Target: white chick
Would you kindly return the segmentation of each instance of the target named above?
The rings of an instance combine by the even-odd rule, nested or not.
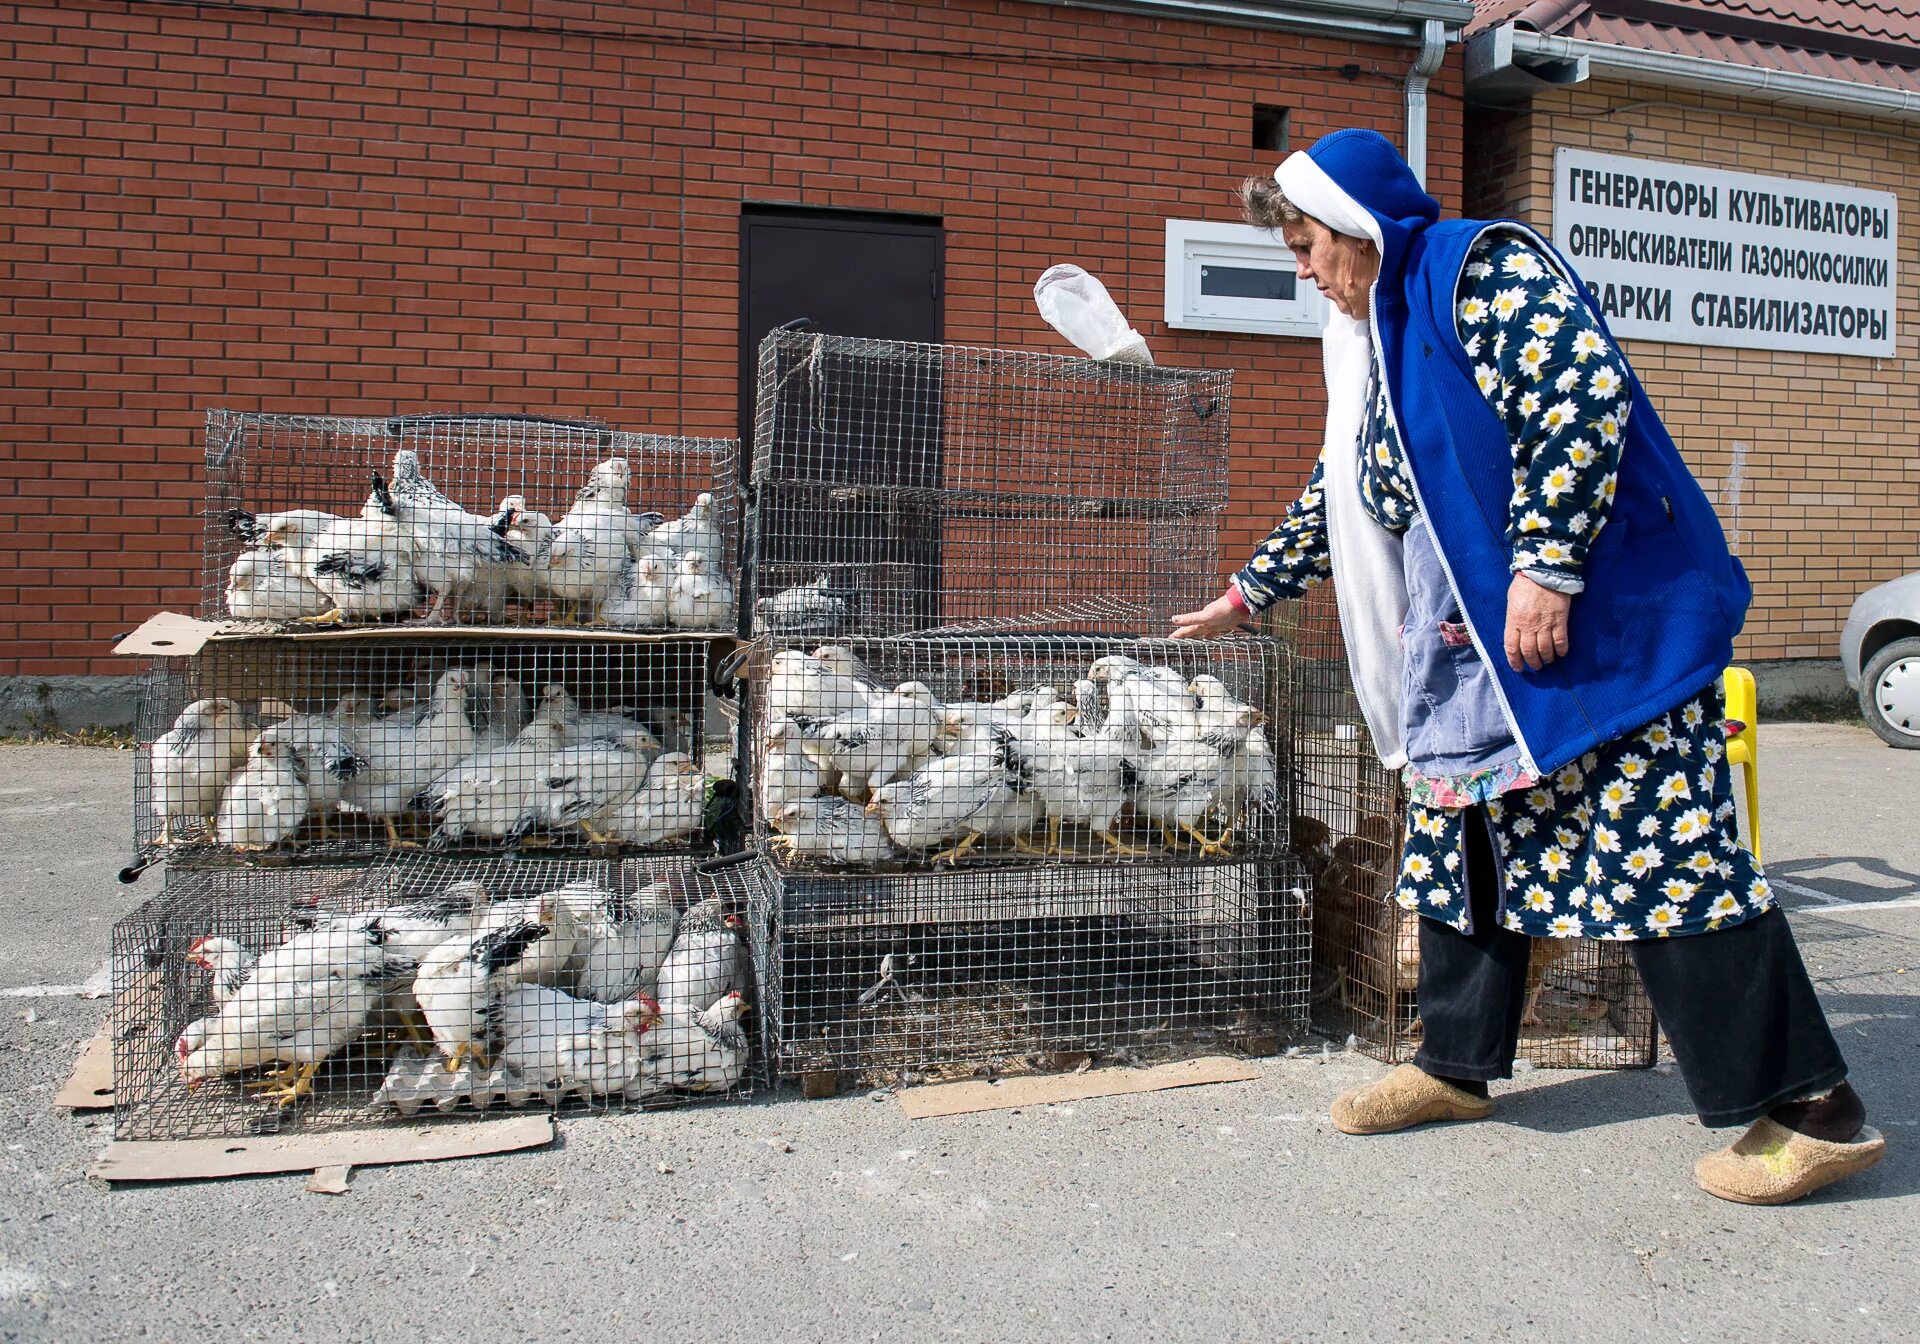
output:
[[[469,936],[448,938],[419,968],[412,990],[435,1041],[447,1058],[447,1072],[455,1072],[468,1060],[485,1069],[490,1061],[492,1028],[500,999],[508,989],[529,977],[523,964],[530,950],[547,938],[552,929],[545,923],[519,922],[481,929]]]
[[[426,716],[416,722],[401,714],[355,726],[351,735],[357,754],[368,766],[344,783],[343,798],[349,806],[384,821],[392,848],[413,847],[400,839],[393,818],[410,808],[415,797],[476,750],[478,740],[466,713],[470,672],[457,667],[444,672],[436,681]]]
[[[664,845],[701,833],[705,823],[706,779],[689,755],[675,752],[660,755],[651,766],[645,785],[629,798],[591,819],[591,828],[615,842],[640,847]]]
[[[801,749],[799,729],[792,719],[781,717],[770,722],[764,737],[758,796],[763,815],[771,818],[788,804],[837,790],[837,775],[831,776]]]
[[[560,724],[536,719],[505,745],[471,755],[442,776],[430,789],[429,800],[440,816],[438,835],[455,842],[473,835],[497,840],[519,836],[538,821],[550,763],[565,741],[565,730]]]
[[[725,542],[715,516],[715,500],[712,494],[703,492],[697,496],[689,511],[679,518],[660,524],[649,532],[641,544],[647,552],[662,554],[677,562],[688,552],[698,552],[716,573],[725,562]]]
[[[608,843],[611,838],[596,825],[595,819],[632,797],[645,785],[650,764],[648,745],[652,743],[651,734],[627,734],[615,739],[597,738],[557,750],[548,761],[539,802],[540,818],[551,827],[579,826],[594,844]]]
[[[631,522],[626,503],[632,473],[626,459],[611,458],[595,466],[568,511],[555,526],[542,553],[541,581],[551,596],[574,605],[576,619],[583,620],[600,607],[619,578],[622,566],[632,558]]]
[[[823,573],[810,583],[796,586],[756,601],[755,611],[758,627],[763,632],[777,634],[830,633],[842,628],[850,613],[848,598],[829,590],[829,576]]]
[[[251,733],[240,707],[229,698],[217,697],[193,702],[178,716],[171,729],[154,742],[149,753],[151,768],[151,808],[160,822],[160,844],[171,843],[175,818],[194,818],[210,839],[221,797],[229,778],[247,757]]]
[[[310,813],[325,817],[337,810],[348,782],[368,766],[354,747],[352,728],[369,720],[370,703],[362,695],[348,694],[327,714],[297,713],[262,730],[259,743],[274,742],[294,751],[304,766]]]
[[[222,799],[216,825],[216,837],[223,846],[242,852],[268,849],[288,838],[304,823],[310,808],[306,771],[296,750],[288,744],[263,737],[256,741],[244,766],[233,776]]]
[[[908,778],[876,787],[867,812],[882,817],[890,838],[903,849],[919,854],[954,840],[960,843],[934,856],[934,862],[955,861],[969,851],[987,832],[979,819],[992,808],[1006,806],[1016,789],[1003,760],[987,752],[939,757]]]
[[[729,630],[733,625],[734,593],[731,585],[716,565],[701,552],[689,550],[680,558],[669,594],[668,620],[675,628],[701,630]]]
[[[931,689],[917,681],[903,683],[893,691],[872,696],[863,708],[831,720],[801,742],[803,749],[816,763],[841,774],[841,794],[855,801],[865,801],[880,785],[909,774],[927,760],[942,729],[941,709]]]
[[[660,970],[673,945],[679,919],[666,882],[658,882],[630,896],[614,892],[593,881],[574,882],[552,894],[556,902],[565,906],[577,932],[574,961],[575,992],[583,998],[603,1003],[615,1003],[639,992],[653,993],[657,985]]]
[[[604,1003],[581,999],[546,986],[518,985],[503,992],[496,1011],[501,1046],[498,1060],[533,1085],[554,1089],[580,1087],[596,1097],[621,1092],[641,1081],[646,1038],[661,1020],[659,1006],[650,996],[639,994],[620,1002]]]
[[[654,629],[667,627],[669,623],[669,607],[674,578],[671,562],[665,556],[650,553],[635,560],[623,561],[619,573],[601,606],[598,618],[601,624],[623,629]]]
[[[643,1038],[644,1074],[648,1082],[689,1093],[720,1093],[733,1089],[745,1075],[751,1045],[741,1021],[748,1009],[742,994],[732,990],[705,1009],[696,1011],[691,1004],[663,1005],[659,1023]]]
[[[655,995],[665,1009],[684,1004],[710,1003],[728,991],[744,988],[744,961],[739,936],[745,925],[740,916],[726,912],[720,897],[706,899],[690,908],[682,918],[672,946],[660,968]]]
[[[857,676],[832,661],[813,654],[789,650],[773,654],[766,693],[766,706],[769,719],[792,718],[803,728],[864,709],[874,691]]]
[[[299,569],[332,603],[332,610],[306,619],[306,623],[322,625],[411,613],[420,597],[412,544],[406,530],[371,503],[362,518],[338,520],[296,547],[288,541],[288,551],[296,556]]]
[[[321,615],[332,608],[331,599],[300,572],[297,560],[282,548],[260,547],[241,553],[229,568],[225,597],[227,612],[236,619],[281,621]]]
[[[881,818],[838,796],[791,801],[771,816],[768,822],[780,832],[770,843],[786,850],[790,859],[804,855],[837,863],[858,864],[882,862],[899,857],[899,851],[891,840]]]
[[[416,573],[434,600],[426,620],[436,624],[454,621],[464,598],[475,586],[498,587],[491,568],[529,565],[529,555],[497,533],[487,518],[469,513],[437,489],[422,473],[417,452],[402,448],[394,454],[390,483],[375,476],[372,501],[403,529],[411,542]]]

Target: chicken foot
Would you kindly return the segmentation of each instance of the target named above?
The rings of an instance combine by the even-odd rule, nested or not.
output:
[[[957,844],[932,856],[930,863],[936,866],[943,862],[954,865],[971,850],[984,838],[983,833],[975,831],[971,833]]]
[[[337,606],[330,611],[319,615],[295,618],[295,623],[313,626],[338,626],[346,623],[347,619],[342,609]]]
[[[314,1077],[321,1066],[317,1061],[289,1067],[289,1075],[286,1081],[274,1087],[260,1092],[257,1099],[275,1101],[283,1109],[294,1104],[302,1097],[311,1093]]]
[[[1150,850],[1129,845],[1110,830],[1097,830],[1093,833],[1105,843],[1112,854],[1119,857],[1136,858],[1149,856]]]

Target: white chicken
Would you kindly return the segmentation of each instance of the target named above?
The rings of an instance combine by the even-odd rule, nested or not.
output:
[[[222,798],[216,824],[216,836],[220,844],[240,852],[270,849],[295,834],[311,811],[306,769],[297,751],[288,743],[264,737],[256,740],[243,767],[232,777]]]
[[[303,619],[306,624],[325,625],[411,613],[418,601],[420,588],[414,566],[414,551],[408,531],[386,515],[376,502],[370,500],[360,518],[339,519],[308,539],[284,541],[289,553],[295,556],[299,569],[332,603],[330,611]],[[284,534],[277,530],[269,532],[269,540],[279,542]]]
[[[517,922],[482,928],[470,936],[447,939],[419,968],[412,990],[437,1045],[447,1057],[446,1071],[454,1072],[467,1062],[488,1067],[502,996],[515,985],[532,977],[523,964],[530,950],[547,938],[552,929],[547,923]]]
[[[801,749],[799,730],[793,720],[781,716],[770,723],[764,735],[758,797],[764,815],[771,819],[790,803],[837,791],[837,776],[831,776]]]
[[[1128,656],[1115,654],[1096,659],[1089,671],[1089,680],[1106,684],[1110,711],[1127,711],[1148,745],[1159,745],[1175,735],[1196,733],[1195,702],[1185,677],[1171,667],[1146,665]]]
[[[472,754],[441,776],[428,792],[430,803],[440,816],[437,837],[453,843],[471,836],[502,840],[521,835],[538,820],[550,762],[565,742],[565,730],[559,723],[536,719],[505,745]]]
[[[190,946],[184,961],[209,972],[213,998],[216,1005],[223,1004],[235,994],[251,975],[257,960],[254,954],[233,939],[215,936],[197,938]]]
[[[487,519],[488,526],[497,535],[527,554],[531,562],[484,565],[476,574],[467,600],[494,621],[504,620],[511,602],[531,603],[543,595],[535,558],[550,535],[553,525],[546,515],[527,510],[525,497],[517,494],[504,497],[495,513]]]
[[[336,515],[324,511],[302,509],[258,514],[238,507],[225,512],[224,521],[229,531],[249,548],[269,547],[297,551],[341,519]]]
[[[631,798],[645,785],[653,757],[648,747],[654,742],[650,733],[625,733],[616,738],[596,738],[557,750],[548,761],[539,804],[541,820],[553,827],[577,826],[596,844],[608,843],[611,837],[597,827],[595,819]]]
[[[866,812],[861,806],[835,795],[791,801],[769,817],[769,824],[779,831],[770,843],[786,850],[789,859],[804,856],[840,863],[880,863],[900,856],[880,816]]]
[[[864,803],[880,785],[909,774],[927,760],[943,725],[940,706],[930,687],[913,680],[869,699],[863,707],[833,718],[802,739],[802,748],[816,764],[839,773],[841,795]]]
[[[1077,724],[1090,730],[1065,746],[1064,753],[1073,778],[1070,799],[1064,811],[1064,820],[1085,827],[1118,857],[1142,857],[1148,852],[1128,844],[1116,834],[1117,824],[1129,805],[1129,784],[1137,778],[1134,760],[1141,752],[1141,741],[1126,710],[1107,715],[1102,723],[1091,718],[1095,686],[1089,678],[1076,682]]]
[[[720,897],[705,899],[687,910],[681,919],[675,940],[659,970],[655,995],[664,1008],[687,1004],[710,1004],[728,991],[744,988],[744,960],[738,936],[745,926],[739,915],[726,912]]]
[[[768,597],[758,599],[755,604],[756,621],[761,631],[773,634],[833,633],[843,627],[851,612],[847,596],[830,591],[828,574],[823,573],[810,583],[792,587]]]
[[[797,651],[781,651],[772,656],[766,694],[768,719],[791,718],[802,728],[865,709],[873,690],[850,668],[851,654],[847,654],[847,665],[819,655],[839,646],[827,646],[813,654]]]
[[[394,715],[357,726],[350,734],[357,754],[368,766],[345,783],[342,796],[347,804],[385,823],[391,847],[414,847],[400,838],[393,818],[407,810],[415,797],[476,750],[477,738],[466,712],[470,672],[456,667],[441,674],[435,684],[427,714],[415,723],[404,715]]]
[[[313,926],[361,931],[397,961],[419,965],[450,940],[470,938],[486,918],[491,896],[484,883],[464,880],[448,885],[442,893],[403,905],[341,914],[313,914]],[[422,1014],[414,994],[414,975],[402,973],[383,987],[382,1017],[388,1020],[398,1020],[418,1044],[427,1044]]]
[[[701,1011],[688,1004],[662,1005],[658,1023],[643,1037],[644,1074],[648,1082],[689,1093],[720,1093],[733,1089],[745,1075],[751,1045],[741,1021],[748,1009],[743,994],[732,990]]]
[[[645,551],[664,555],[677,564],[688,552],[698,552],[716,573],[725,561],[725,542],[715,515],[715,501],[712,493],[698,494],[688,512],[679,518],[661,523],[648,532],[641,544]]]
[[[155,741],[149,751],[151,770],[151,807],[160,824],[159,844],[171,844],[175,819],[188,818],[198,822],[207,838],[213,838],[215,817],[226,783],[246,758],[252,733],[238,704],[223,696],[195,701],[179,714],[170,730]]]
[[[596,1096],[620,1093],[642,1080],[646,1039],[661,1020],[658,1003],[643,993],[611,1004],[582,999],[552,988],[522,984],[506,990],[498,1002],[499,1061],[536,1086],[557,1089],[579,1087]]]
[[[325,819],[337,810],[349,782],[368,766],[353,743],[353,729],[370,721],[370,704],[364,696],[352,694],[342,697],[330,714],[297,713],[262,730],[256,745],[273,743],[294,751],[304,766],[309,812],[322,818],[322,833],[325,838]]]
[[[191,1023],[175,1044],[183,1078],[190,1087],[214,1077],[277,1062],[286,1067],[260,1086],[284,1107],[310,1091],[314,1075],[324,1061],[359,1038],[387,983],[415,969],[411,962],[395,956],[363,930],[333,927],[296,935],[258,960],[252,971],[212,1017]]]
[[[670,601],[674,578],[672,563],[663,555],[649,553],[636,560],[624,561],[600,608],[598,619],[601,624],[621,629],[655,629],[668,627]]]
[[[576,933],[574,960],[575,991],[583,998],[603,1003],[615,1003],[639,992],[654,992],[661,968],[673,945],[680,917],[669,895],[669,884],[661,881],[631,895],[614,892],[593,881],[574,882],[552,894],[555,902],[565,907]]]
[[[297,558],[282,548],[261,546],[241,553],[229,568],[224,603],[229,614],[239,620],[285,621],[320,615],[333,607],[329,596],[308,580],[300,570]]]
[[[603,739],[610,742],[627,742],[650,759],[660,751],[660,743],[650,729],[636,720],[617,713],[583,711],[563,685],[550,683],[543,687],[541,701],[536,717],[561,724],[565,728],[567,745],[580,745]]]
[[[471,514],[441,492],[423,475],[417,452],[400,448],[393,457],[391,482],[374,478],[374,502],[405,531],[411,542],[416,573],[434,600],[426,619],[430,623],[449,623],[457,617],[462,599],[476,586],[498,587],[493,568],[529,565],[529,555],[496,532],[487,518]]]
[[[650,767],[645,785],[634,795],[589,819],[587,830],[622,844],[641,847],[664,845],[700,833],[705,823],[706,780],[698,767],[686,753],[672,752],[661,754]]]
[[[702,552],[688,549],[681,557],[669,593],[668,621],[674,628],[710,631],[724,631],[732,628],[734,611],[734,591],[718,565]]]
[[[892,841],[910,853],[921,854],[949,842],[959,842],[933,856],[933,862],[955,862],[982,839],[1033,824],[1044,814],[1031,805],[1016,810],[1021,797],[1029,792],[1029,772],[1025,762],[1013,759],[1016,741],[1007,730],[998,730],[991,748],[937,757],[906,779],[883,784],[875,790],[867,811],[882,818]]]
[[[634,557],[630,518],[626,503],[632,472],[625,458],[612,458],[595,465],[568,512],[557,522],[540,555],[540,579],[550,595],[573,606],[572,619],[583,623],[601,606],[618,580],[623,566]]]

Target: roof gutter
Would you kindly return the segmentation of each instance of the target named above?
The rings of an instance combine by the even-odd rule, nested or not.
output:
[[[1473,19],[1472,0],[1224,0],[1036,0],[1049,5],[1151,15],[1239,27],[1345,37],[1403,46],[1424,46],[1427,22],[1436,20],[1456,33]]]
[[[1466,43],[1467,93],[1472,101],[1496,104],[1519,102],[1549,88],[1567,86],[1600,75],[1639,80],[1663,86],[1765,101],[1783,105],[1920,121],[1920,93],[1707,59],[1544,34],[1508,24],[1477,34]]]

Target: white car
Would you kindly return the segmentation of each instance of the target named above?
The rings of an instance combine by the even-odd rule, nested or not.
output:
[[[1856,599],[1842,633],[1840,655],[1849,686],[1857,691],[1865,721],[1883,740],[1896,747],[1920,749],[1920,571],[1874,587]]]

